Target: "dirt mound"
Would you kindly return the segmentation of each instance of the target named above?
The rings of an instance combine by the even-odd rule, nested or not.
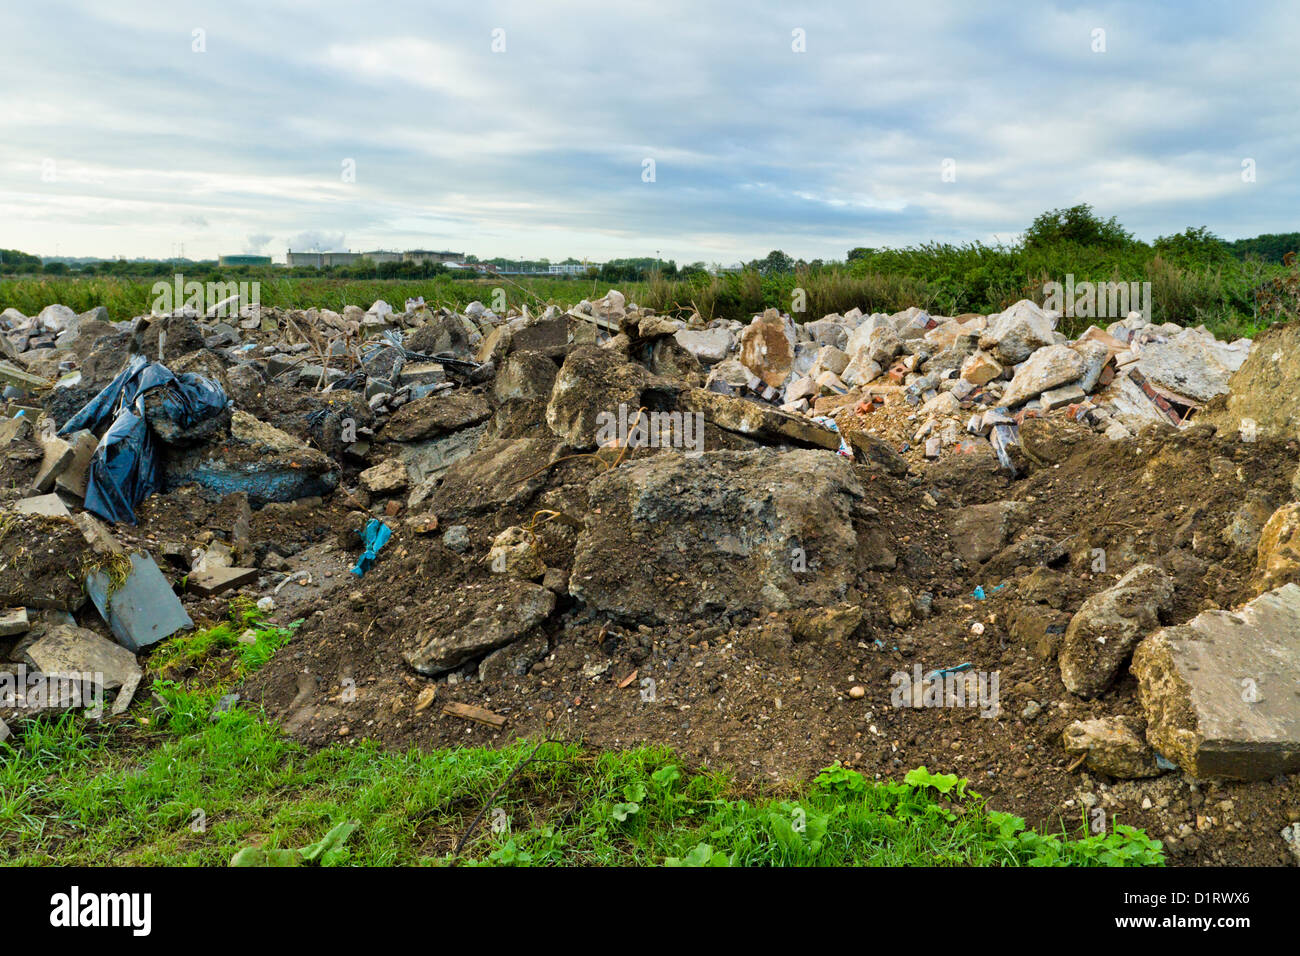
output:
[[[236,325],[204,323],[199,372],[216,355],[236,403],[234,436],[168,457],[169,489],[139,506],[139,526],[113,529],[121,545],[148,550],[179,583],[198,561],[229,555],[242,586],[218,595],[177,584],[196,624],[222,619],[229,597],[270,598],[276,623],[303,622],[292,641],[238,690],[300,739],[315,743],[367,736],[398,747],[501,743],[520,737],[580,739],[597,748],[667,743],[689,761],[775,782],[839,761],[883,779],[921,764],[970,777],[995,806],[1056,830],[1092,813],[1149,830],[1180,863],[1282,863],[1288,854],[1277,833],[1300,814],[1300,794],[1286,777],[1251,783],[1200,781],[1173,768],[1145,733],[1147,717],[1129,662],[1150,628],[1179,628],[1206,610],[1236,608],[1259,594],[1261,560],[1276,578],[1293,567],[1292,524],[1269,518],[1290,502],[1299,449],[1280,390],[1261,365],[1292,333],[1262,336],[1233,380],[1234,394],[1188,428],[1195,403],[1165,389],[1187,355],[1212,352],[1222,359],[1196,380],[1198,396],[1216,390],[1248,346],[1131,318],[1067,346],[1041,309],[939,322],[918,309],[892,316],[829,317],[807,329],[767,316],[757,334],[652,316],[615,294],[565,313],[456,316],[422,306],[239,316]],[[47,448],[16,433],[3,465],[22,480],[45,463]],[[40,536],[23,532],[4,556],[19,605],[32,593],[21,572]],[[1215,410],[1279,424],[1249,437],[1212,416]],[[382,546],[358,532],[381,521],[392,533]],[[995,402],[1028,389],[1037,396],[1012,410]],[[839,372],[860,382],[841,394]],[[747,364],[725,357],[740,342]]]
[[[1230,393],[1214,399],[1197,420],[1219,427],[1222,432],[1240,434],[1249,441],[1261,438],[1289,439],[1300,437],[1300,323],[1268,327],[1255,341],[1249,356],[1241,367],[1229,380]]]

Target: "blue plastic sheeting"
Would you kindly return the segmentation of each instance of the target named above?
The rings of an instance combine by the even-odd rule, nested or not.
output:
[[[378,552],[391,536],[391,529],[377,518],[371,518],[361,533],[361,536],[365,550],[358,560],[356,565],[350,572],[360,577],[374,565]]]
[[[111,522],[136,523],[134,508],[161,487],[161,471],[155,438],[145,418],[144,396],[157,389],[167,390],[160,406],[162,416],[182,431],[225,409],[229,401],[220,385],[190,372],[177,376],[160,363],[150,363],[143,355],[135,355],[123,371],[64,425],[58,434],[65,435],[85,428],[102,435],[90,465],[85,502],[85,509]]]

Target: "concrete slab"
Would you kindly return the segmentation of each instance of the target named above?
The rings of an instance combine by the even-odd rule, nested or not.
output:
[[[1300,770],[1300,602],[1300,585],[1289,584],[1264,594],[1235,611],[1206,610],[1185,625],[1164,628],[1142,642],[1134,652],[1132,670],[1139,680],[1139,694],[1147,719],[1147,738],[1154,748],[1194,777],[1220,776],[1246,780],[1261,780]]]
[[[13,441],[29,437],[32,431],[32,420],[25,415],[17,418],[5,418],[0,421],[0,446],[6,446]]]
[[[88,512],[79,512],[73,516],[73,520],[80,530],[84,538],[94,551],[101,554],[118,554],[123,553],[124,549],[104,524],[97,518]]]
[[[5,382],[30,391],[49,388],[52,383],[48,380],[31,374],[6,361],[0,361],[0,381]]]
[[[202,596],[212,596],[257,580],[260,572],[255,568],[245,568],[224,566],[215,566],[200,570],[196,570],[189,575],[186,582],[187,590],[192,591]]]
[[[158,567],[148,555],[134,553],[130,556],[132,571],[120,588],[111,592],[108,575],[102,571],[95,571],[86,578],[86,590],[100,614],[109,624],[115,638],[130,651],[136,652],[161,640],[180,630],[192,627],[193,623]]]
[[[30,497],[17,501],[14,506],[19,513],[37,515],[71,517],[71,512],[55,492],[42,495]]]
[[[44,458],[32,485],[32,490],[41,494],[51,491],[58,476],[68,467],[74,456],[73,446],[69,442],[57,437],[50,437],[43,440]]]
[[[31,628],[26,608],[20,607],[0,611],[0,637],[10,636],[27,632]]]
[[[132,652],[88,629],[74,626],[55,626],[26,649],[25,658],[28,664],[46,676],[60,676],[97,684],[105,690],[119,690],[111,713],[118,714],[127,708],[143,675]]]

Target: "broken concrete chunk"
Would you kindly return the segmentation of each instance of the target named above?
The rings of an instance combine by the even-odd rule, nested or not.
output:
[[[1141,345],[1137,367],[1149,381],[1197,403],[1204,403],[1214,397],[1228,392],[1230,378],[1245,362],[1250,350],[1250,343],[1245,339],[1231,344],[1220,342],[1210,333],[1194,329],[1185,329],[1166,342],[1153,342]]]
[[[35,515],[70,517],[71,513],[58,494],[50,493],[23,499],[16,502],[14,506],[19,513]]]
[[[216,566],[194,571],[186,578],[186,588],[202,596],[212,596],[245,585],[257,579],[259,571],[255,568]]]
[[[93,551],[100,554],[110,554],[123,553],[124,549],[103,523],[91,513],[82,511],[73,516],[74,522]]]
[[[1034,352],[1015,373],[1002,398],[1002,405],[1013,407],[1036,397],[1043,392],[1070,383],[1076,383],[1084,374],[1087,368],[1085,358],[1067,345],[1050,345]]]
[[[960,367],[960,377],[975,386],[982,386],[1000,377],[1003,373],[1003,368],[991,354],[982,351],[978,351],[965,358]]]
[[[606,416],[618,416],[622,407],[631,416],[641,407],[641,396],[650,374],[645,368],[625,361],[610,350],[592,346],[578,346],[571,351],[556,376],[546,409],[545,421],[552,433],[572,448],[584,450],[596,449]]]
[[[382,431],[382,437],[388,441],[409,442],[444,435],[479,423],[487,419],[491,411],[486,399],[478,393],[465,389],[435,394],[403,405],[392,417]]]
[[[519,401],[548,401],[559,369],[555,363],[543,354],[536,352],[518,352],[510,355],[502,363],[492,383],[493,394],[498,402]]]
[[[1264,594],[1235,611],[1206,610],[1185,625],[1165,628],[1143,641],[1134,652],[1132,670],[1139,680],[1139,695],[1147,720],[1147,738],[1154,748],[1194,777],[1220,776],[1245,780],[1261,780],[1300,770],[1300,648],[1300,586],[1292,583]]]
[[[1042,410],[1049,411],[1082,401],[1086,396],[1084,388],[1077,383],[1043,391],[1039,397],[1040,406]]]
[[[700,412],[705,420],[725,430],[750,437],[765,443],[790,444],[836,450],[840,447],[839,435],[817,424],[805,416],[782,411],[774,407],[747,400],[702,389],[690,389],[680,394],[679,405],[683,413]]]
[[[1131,717],[1120,716],[1077,721],[1069,725],[1063,733],[1062,740],[1065,751],[1075,754],[1087,754],[1085,765],[1089,770],[1119,779],[1137,779],[1157,776],[1162,772],[1157,764],[1155,753],[1144,739],[1142,721]]]
[[[990,318],[990,324],[980,337],[978,347],[993,354],[997,361],[1005,365],[1014,365],[1024,361],[1036,350],[1054,344],[1055,313],[1047,312],[1028,300],[1021,300],[998,316]]]
[[[325,495],[337,485],[338,473],[328,456],[292,436],[239,409],[232,414],[231,437],[226,441],[201,445],[191,449],[167,449],[164,469],[168,491],[191,481],[218,495],[247,492],[250,502],[258,506],[271,502],[284,502]]]
[[[9,445],[12,441],[25,439],[32,434],[32,419],[24,415],[20,417],[0,419],[0,447]]]
[[[1088,598],[1070,621],[1059,655],[1062,680],[1069,692],[1085,697],[1095,697],[1106,690],[1118,674],[1136,644],[1159,626],[1159,616],[1171,609],[1174,590],[1173,581],[1160,569],[1152,565],[1138,565],[1125,574],[1116,584]]]
[[[83,429],[69,436],[68,440],[73,448],[72,458],[55,480],[55,488],[84,500],[86,492],[91,461],[99,443],[92,432]]]
[[[486,442],[483,447],[451,464],[427,504],[443,521],[453,523],[463,518],[521,504],[531,498],[544,483],[547,467],[556,457],[557,444],[550,436]]]
[[[767,385],[776,388],[782,387],[792,372],[794,361],[794,345],[792,331],[788,329],[786,321],[776,309],[769,309],[757,317],[741,332],[739,361]]]
[[[394,494],[405,489],[409,483],[406,465],[399,458],[390,458],[379,464],[361,472],[359,479],[362,487],[369,493],[383,495]]]
[[[1289,583],[1300,583],[1300,502],[1290,502],[1278,508],[1266,521],[1260,533],[1257,548],[1256,568],[1252,583],[1259,593]]]
[[[699,456],[663,455],[625,463],[587,486],[591,508],[600,512],[578,539],[569,592],[591,607],[634,623],[665,624],[745,609],[751,613],[788,607],[843,603],[860,567],[877,567],[894,561],[855,528],[853,504],[866,496],[848,460],[817,450],[776,451],[761,449],[744,452],[706,452]],[[636,553],[638,574],[628,575],[626,555]]]
[[[719,363],[726,359],[734,344],[734,337],[726,328],[713,328],[701,330],[682,329],[674,333],[675,340],[702,364],[711,365]]]
[[[840,604],[831,607],[813,608],[794,616],[791,621],[791,629],[796,640],[819,642],[845,642],[851,638],[862,621],[863,613],[861,606],[853,604]]]
[[[18,607],[0,611],[0,637],[9,636],[27,632],[30,628],[26,607]]]
[[[57,478],[71,463],[75,454],[72,444],[56,436],[48,436],[42,439],[44,457],[32,484],[32,490],[40,495],[51,491]]]
[[[44,676],[97,684],[104,690],[119,690],[111,712],[119,715],[126,710],[143,675],[132,652],[90,630],[74,626],[54,626],[26,649],[25,660]]]
[[[13,385],[20,389],[31,391],[46,389],[50,387],[52,383],[48,380],[28,373],[18,368],[9,361],[0,361],[0,381]]]
[[[1000,501],[987,504],[967,506],[959,511],[953,520],[952,537],[955,549],[962,560],[970,565],[988,560],[1001,550],[1012,533],[1027,521],[1032,507],[1026,503],[1015,501]]]
[[[180,630],[192,627],[193,623],[157,566],[147,555],[133,552],[130,556],[130,569],[122,580],[121,575],[125,568],[114,565],[90,573],[86,578],[86,590],[100,614],[109,624],[115,639],[130,651],[136,652],[161,640]]]
[[[520,526],[510,526],[497,535],[488,556],[489,565],[493,573],[506,574],[528,580],[539,578],[545,573],[545,566],[538,556],[536,539],[530,531]]]
[[[554,593],[538,585],[513,579],[502,579],[503,585],[480,592],[480,600],[464,622],[441,634],[436,626],[416,635],[420,647],[405,654],[407,662],[418,672],[432,676],[454,669],[467,662],[519,640],[544,621],[554,610],[557,598]]]

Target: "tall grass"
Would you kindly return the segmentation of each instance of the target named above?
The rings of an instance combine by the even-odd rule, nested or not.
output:
[[[1118,247],[1093,247],[1061,242],[1043,247],[929,244],[901,249],[870,250],[847,263],[804,267],[792,273],[764,275],[756,271],[672,279],[655,274],[648,281],[620,284],[629,300],[671,314],[744,321],[767,308],[776,308],[804,321],[857,308],[867,313],[919,306],[939,315],[999,312],[1021,298],[1043,303],[1047,281],[1064,282],[1069,274],[1078,282],[1150,283],[1153,321],[1206,326],[1220,336],[1254,335],[1263,326],[1299,313],[1296,266],[1224,257],[1213,258],[1156,250],[1140,242]],[[270,271],[229,276],[232,281],[260,281],[261,304],[268,307],[341,309],[346,305],[368,306],[381,297],[398,308],[408,298],[422,296],[430,304],[462,308],[475,298],[494,308],[566,306],[605,294],[605,284],[588,279],[501,276],[472,279],[444,276],[423,280],[288,277]],[[12,306],[30,315],[59,302],[81,312],[102,304],[116,321],[147,313],[153,303],[153,278],[40,277],[0,279],[0,309]],[[1090,323],[1088,319],[1066,319],[1062,330],[1073,335]]]
[[[491,307],[503,301],[505,308],[528,306],[534,312],[549,303],[571,305],[583,299],[602,296],[608,289],[590,280],[528,277],[502,277],[467,280],[442,276],[424,280],[350,279],[276,276],[272,273],[264,276],[233,275],[217,281],[258,282],[261,305],[290,309],[325,308],[341,311],[346,304],[367,307],[381,298],[400,310],[406,299],[422,296],[430,305],[462,309],[476,299]],[[12,307],[26,315],[34,315],[50,304],[62,304],[80,313],[103,305],[114,322],[149,313],[156,298],[153,288],[158,279],[150,278],[33,276],[16,278],[0,276],[0,311]],[[635,301],[645,284],[628,282],[621,290]]]

